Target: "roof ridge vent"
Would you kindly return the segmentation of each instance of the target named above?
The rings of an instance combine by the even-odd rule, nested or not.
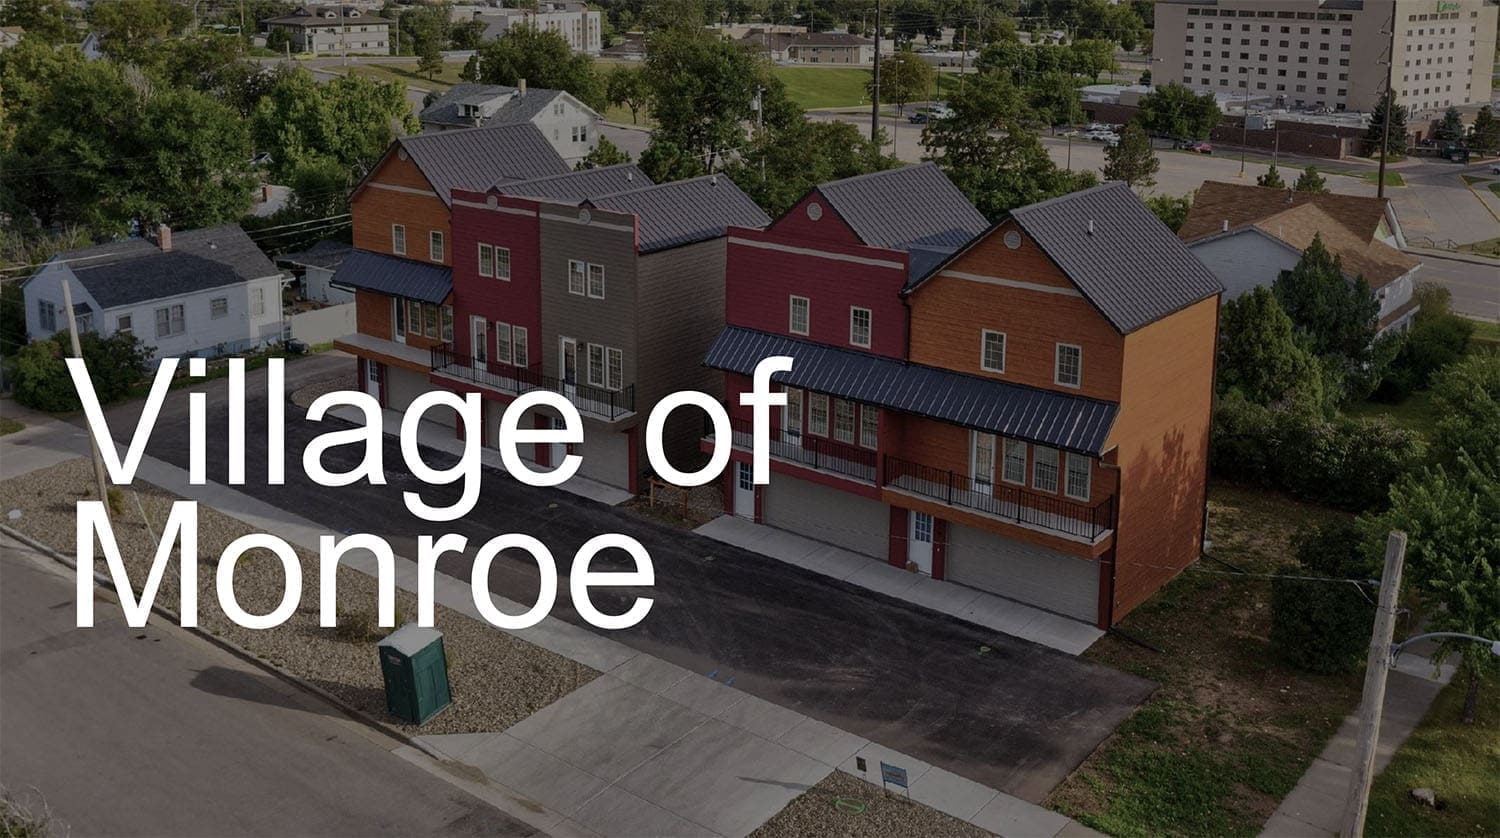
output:
[[[1087,223],[1087,231],[1088,235],[1092,236],[1094,234],[1095,228],[1094,222],[1091,218]]]

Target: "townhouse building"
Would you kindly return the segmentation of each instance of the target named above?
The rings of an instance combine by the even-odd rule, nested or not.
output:
[[[283,31],[289,36],[292,48],[297,52],[321,55],[345,53],[383,55],[389,54],[389,30],[393,22],[350,5],[309,5],[295,8],[290,14],[265,19],[260,22],[264,32]]]
[[[351,197],[352,249],[341,261],[331,282],[355,293],[357,332],[334,341],[337,347],[356,356],[360,385],[386,408],[402,409],[428,388],[432,347],[454,339],[454,315],[451,300],[455,254],[452,243],[451,205],[453,189],[487,189],[496,184],[567,173],[570,169],[533,125],[521,124],[398,138]]]
[[[569,452],[582,456],[579,475],[637,493],[646,460],[644,427],[655,402],[674,391],[691,389],[720,394],[722,377],[698,363],[724,322],[725,229],[732,227],[761,228],[770,219],[727,178],[713,175],[656,186],[632,164],[501,185],[483,192],[456,190],[452,201],[455,254],[452,306],[459,329],[432,353],[431,383],[461,392],[478,392],[486,397],[486,445],[497,438],[501,407],[522,393],[541,388],[566,395],[584,419],[584,442],[571,446],[535,446],[529,457],[541,466],[554,465]],[[663,448],[681,469],[696,457],[701,417],[680,410],[667,422]],[[546,428],[561,418],[540,409],[520,419],[522,427]]]
[[[418,116],[425,133],[466,128],[530,123],[536,126],[566,162],[575,163],[597,147],[601,115],[565,91],[529,88],[523,78],[517,87],[479,84],[458,84],[423,108]]]
[[[1124,184],[1110,183],[1020,209],[989,229],[940,174],[915,168],[820,186],[760,236],[731,230],[727,324],[704,361],[724,373],[736,444],[724,487],[727,512],[817,538],[911,570],[992,592],[1106,628],[1120,619],[1201,553],[1219,282]],[[791,355],[795,368],[777,377],[789,395],[773,433],[771,482],[757,488],[749,478],[749,415],[735,399],[757,362],[769,355]]]

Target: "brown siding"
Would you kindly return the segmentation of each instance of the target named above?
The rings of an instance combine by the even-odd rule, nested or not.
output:
[[[413,163],[390,154],[380,165],[352,201],[353,243],[355,247],[377,253],[392,254],[392,224],[405,225],[406,258],[429,262],[430,232],[437,231],[443,233],[444,245],[443,264],[451,264],[453,247],[448,206],[431,191],[432,187]],[[426,190],[427,195],[379,188],[381,184],[411,189]]]
[[[1201,551],[1215,339],[1219,302],[1214,296],[1129,335],[1126,340],[1120,415],[1111,436],[1121,469],[1120,522],[1117,543],[1113,620],[1119,620],[1195,559]]]
[[[387,340],[393,339],[393,327],[391,319],[391,298],[386,295],[362,289],[356,291],[356,310],[357,332]]]
[[[679,390],[696,390],[721,398],[724,375],[700,363],[724,324],[726,239],[719,238],[640,257],[638,265],[638,357],[637,410],[644,415],[661,398]],[[703,427],[699,412],[686,408],[671,415],[664,430],[664,448],[680,469],[697,450]],[[641,462],[645,462],[643,446]]]

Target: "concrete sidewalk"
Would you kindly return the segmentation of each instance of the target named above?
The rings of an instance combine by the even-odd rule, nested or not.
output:
[[[696,533],[824,575],[843,580],[891,597],[916,604],[989,629],[1043,645],[1075,656],[1082,653],[1105,633],[1094,626],[978,590],[899,569],[878,560],[778,529],[726,514],[696,529]]]
[[[1261,838],[1325,838],[1339,835],[1354,764],[1357,760],[1357,738],[1359,721],[1357,713],[1346,718],[1336,734],[1265,825]],[[1439,692],[1453,678],[1454,666],[1444,664],[1433,678],[1434,668],[1427,657],[1407,652],[1389,676],[1375,761],[1375,774],[1384,770],[1397,750],[1420,722]]]

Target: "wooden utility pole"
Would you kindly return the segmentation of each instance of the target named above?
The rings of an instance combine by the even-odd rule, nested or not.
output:
[[[881,0],[876,0],[875,11],[872,94],[871,132],[870,137],[872,142],[877,141],[879,130],[880,95],[880,72],[881,50],[880,38],[882,29],[881,8]]]
[[[107,519],[110,517],[108,483],[97,440],[92,434],[89,435],[98,496]],[[70,336],[73,357],[82,359],[81,345],[76,323],[69,281],[64,279],[62,283],[63,300]]]
[[[1396,7],[1393,0],[1391,16],[1387,25],[1388,29],[1387,59],[1386,63],[1387,69],[1385,84],[1385,111],[1382,129],[1381,154],[1379,163],[1377,187],[1377,198],[1384,199],[1387,160],[1389,148],[1390,130],[1395,105],[1393,85],[1394,43],[1394,34],[1396,22]]]
[[[1388,538],[1378,606],[1367,661],[1366,676],[1360,708],[1360,725],[1357,738],[1357,754],[1352,773],[1341,835],[1345,838],[1361,838],[1364,832],[1368,801],[1379,737],[1379,730],[1390,660],[1407,536],[1402,531],[1392,531]]]

